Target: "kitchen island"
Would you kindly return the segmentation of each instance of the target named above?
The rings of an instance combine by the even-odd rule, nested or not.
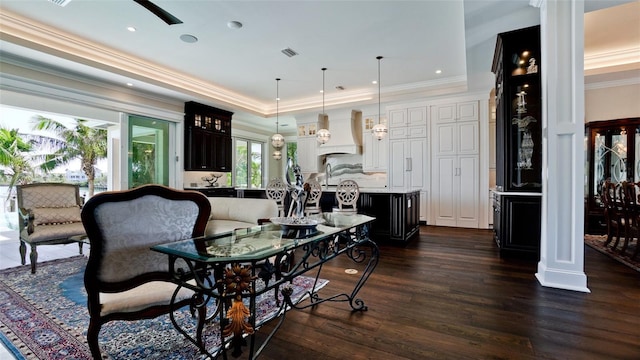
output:
[[[370,229],[370,237],[375,241],[405,243],[418,234],[420,213],[419,214],[420,191],[390,191],[386,188],[360,188],[360,195],[357,203],[358,213],[367,215],[376,218]],[[216,190],[199,188],[184,188],[194,190],[201,191],[208,196],[228,196],[234,193],[236,197],[251,198],[266,198],[265,189],[242,189],[220,188]],[[336,186],[323,187],[320,205],[323,212],[331,212],[338,204],[335,196]]]

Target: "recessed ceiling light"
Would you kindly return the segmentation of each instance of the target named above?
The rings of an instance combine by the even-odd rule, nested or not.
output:
[[[373,80],[372,83],[373,84],[377,84],[377,80]]]
[[[131,32],[135,32],[136,30],[136,28],[132,26],[128,26],[127,29],[127,30]]]
[[[180,38],[181,40],[187,43],[194,43],[198,41],[197,37],[194,36],[189,34],[184,34],[180,36]]]
[[[126,83],[127,86],[129,87],[133,87],[133,84],[129,82],[130,83]]]
[[[442,72],[442,70],[436,70],[435,73],[437,74],[441,74]]]
[[[239,29],[243,27],[243,24],[241,22],[237,21],[229,21],[227,24],[228,28],[233,29]]]

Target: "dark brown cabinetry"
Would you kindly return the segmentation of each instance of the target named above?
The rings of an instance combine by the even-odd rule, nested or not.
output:
[[[231,128],[231,121],[233,113],[205,105],[194,102],[186,102],[185,107],[185,170],[190,171],[213,171],[228,172],[232,170],[232,151]]]
[[[237,193],[235,188],[231,187],[207,187],[205,188],[185,188],[185,190],[193,190],[198,191],[202,193],[208,197],[237,197]]]
[[[640,118],[630,118],[604,121],[596,121],[585,124],[586,150],[586,173],[588,177],[585,186],[585,232],[589,234],[605,234],[606,226],[604,222],[603,205],[601,201],[601,189],[605,180],[609,179],[615,183],[626,181],[640,182],[640,141]]]
[[[370,235],[373,240],[378,241],[407,242],[417,234],[419,230],[419,217],[420,191],[415,191],[406,193],[366,192],[361,191],[359,197],[357,205],[359,213],[374,217],[377,219],[371,224]],[[333,208],[338,205],[335,199],[335,192],[327,191],[323,191],[321,198],[321,207],[323,212],[331,212]]]
[[[541,198],[539,194],[542,188],[542,112],[540,54],[540,26],[536,26],[498,34],[492,69],[496,76],[496,191],[494,195],[494,229],[496,240],[502,255],[514,253],[539,256]]]
[[[419,192],[411,192],[413,193],[399,194],[391,194],[391,227],[390,240],[399,241],[406,241],[415,235],[419,229]]]
[[[523,255],[526,257],[534,257],[539,256],[539,250],[541,219],[541,195],[535,195],[526,196],[518,195],[509,195],[505,193],[500,194],[494,193],[494,238],[501,251],[501,255]]]
[[[540,58],[540,45],[539,26],[498,34],[492,69],[496,76],[496,157],[496,185],[500,191],[513,191],[540,192],[542,180],[541,167],[542,157],[540,68],[537,63]]]

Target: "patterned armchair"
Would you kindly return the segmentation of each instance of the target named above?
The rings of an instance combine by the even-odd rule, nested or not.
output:
[[[19,221],[21,262],[24,266],[26,259],[26,244],[30,245],[31,249],[30,256],[31,272],[35,274],[38,255],[36,248],[40,245],[65,244],[73,242],[85,235],[85,231],[81,221],[81,200],[79,194],[79,187],[73,184],[53,183],[36,183],[17,186],[17,193]],[[80,254],[82,254],[82,242],[78,241]]]
[[[149,249],[154,245],[204,235],[211,208],[209,201],[203,194],[193,191],[182,191],[158,185],[147,185],[132,190],[101,193],[91,198],[83,207],[82,218],[90,243],[91,249],[84,277],[84,283],[87,294],[90,319],[87,335],[87,340],[94,359],[101,359],[98,337],[102,325],[113,320],[127,320],[150,319],[188,305],[193,314],[197,306],[197,339],[201,342],[201,335],[206,315],[206,309],[202,298],[185,288],[180,289],[172,306],[171,299],[178,286],[172,280],[167,256]]]

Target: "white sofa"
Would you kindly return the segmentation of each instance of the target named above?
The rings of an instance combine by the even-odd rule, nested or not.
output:
[[[259,219],[267,219],[278,216],[278,209],[275,201],[268,199],[240,198],[216,197],[207,197],[211,205],[211,214],[205,232],[207,236],[218,234],[234,230],[234,229],[251,227],[258,225]]]

